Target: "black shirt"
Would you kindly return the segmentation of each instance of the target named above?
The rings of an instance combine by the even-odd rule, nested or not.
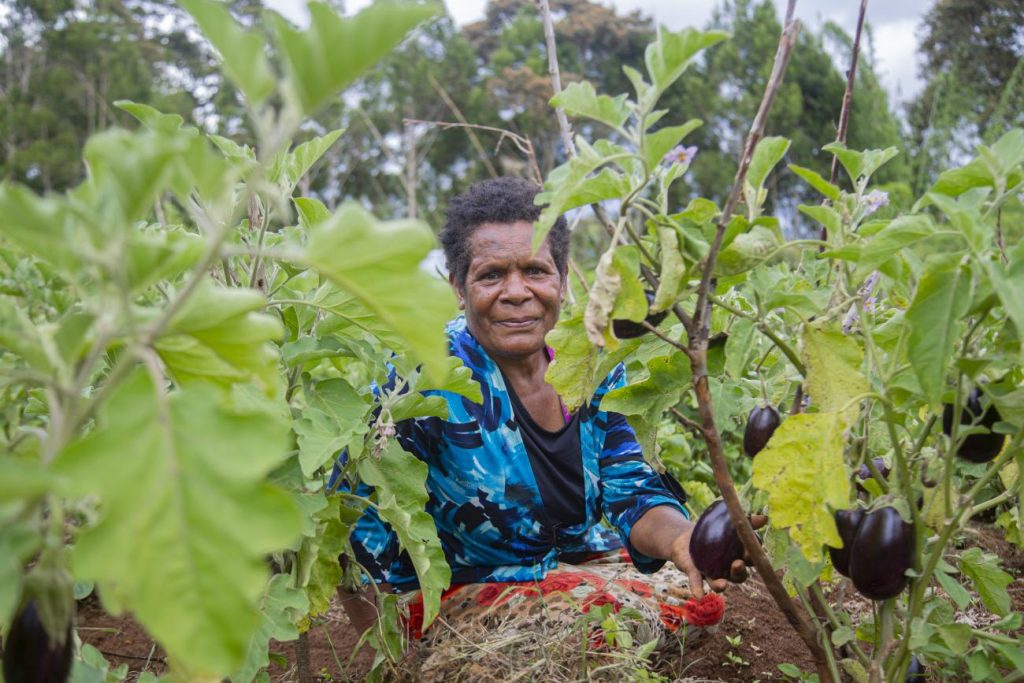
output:
[[[579,411],[575,412],[564,426],[556,432],[547,430],[537,424],[523,405],[506,377],[506,384],[516,422],[526,449],[549,523],[554,527],[569,526],[583,523],[586,518],[586,505],[582,456],[579,428]]]

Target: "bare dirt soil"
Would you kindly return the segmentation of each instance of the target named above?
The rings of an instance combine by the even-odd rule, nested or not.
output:
[[[725,617],[715,633],[708,634],[699,645],[658,669],[675,672],[678,681],[737,683],[786,679],[777,668],[780,663],[791,663],[805,671],[812,671],[812,663],[804,647],[770,597],[756,574],[746,584],[730,587],[725,594],[727,604]],[[78,629],[83,641],[97,647],[114,666],[127,663],[131,672],[128,681],[134,681],[143,670],[159,674],[166,670],[164,653],[130,617],[112,617],[106,614],[97,598],[90,597],[79,603]],[[335,605],[327,614],[317,620],[309,632],[308,643],[310,670],[318,683],[333,681],[361,681],[373,662],[373,653],[368,647],[352,656],[358,638],[339,606]],[[999,530],[987,525],[978,525],[971,528],[965,544],[978,546],[999,556],[1005,567],[1016,578],[1009,588],[1014,610],[1024,612],[1024,552],[1005,542]],[[298,681],[296,643],[272,643],[271,680],[280,683]],[[848,584],[839,583],[829,594],[830,599],[855,615],[870,611],[870,604],[858,596]],[[488,682],[486,663],[473,667],[473,683]]]

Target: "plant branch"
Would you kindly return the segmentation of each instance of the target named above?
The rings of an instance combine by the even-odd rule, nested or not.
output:
[[[698,333],[704,333],[709,312],[705,310],[708,295],[712,293],[712,281],[714,266],[723,241],[726,228],[737,206],[756,146],[763,136],[767,118],[779,89],[796,41],[800,26],[798,21],[790,19],[786,24],[780,38],[771,72],[759,107],[748,134],[733,185],[722,212],[715,236],[706,259],[693,318],[695,329]],[[791,17],[795,6],[795,0],[790,0],[787,10],[787,17]]]
[[[847,72],[847,78],[837,130],[836,142],[845,144],[849,122],[850,113],[852,108],[852,99],[859,57],[859,51],[863,25],[866,13],[867,0],[861,0],[852,48],[850,66]],[[837,156],[833,156],[830,178],[830,183],[835,184],[838,178],[839,166],[839,160]],[[822,228],[822,240],[827,240],[827,229]]]
[[[705,437],[701,425],[687,417],[676,408],[672,407],[670,410],[673,416],[683,427],[688,429],[698,436]]]
[[[707,352],[710,317],[709,297],[714,294],[713,271],[727,225],[736,208],[755,148],[763,134],[768,115],[779,89],[799,32],[799,22],[793,19],[795,0],[788,0],[786,24],[780,37],[772,69],[759,107],[746,140],[734,184],[726,203],[705,263],[689,340],[694,385],[703,434],[707,445],[716,482],[720,489],[731,519],[744,546],[773,599],[812,655],[821,681],[835,681],[825,651],[815,626],[789,596],[746,517],[735,486],[729,473],[721,438],[716,424],[707,373]]]
[[[446,90],[438,82],[432,73],[428,73],[427,76],[431,85],[448,108],[459,122],[465,129],[471,143],[488,172],[492,178],[497,178],[499,174],[487,154],[472,127],[467,125],[469,123],[458,106],[452,99]]]
[[[559,66],[557,56],[554,29],[548,0],[537,0],[537,5],[543,20],[544,35],[550,76],[552,85],[553,95],[558,96],[562,91]],[[577,156],[569,122],[563,108],[556,106],[555,111],[561,137],[567,156],[571,158]]]
[[[757,316],[743,311],[727,303],[716,295],[712,294],[708,297],[711,302],[736,316],[747,319],[755,323],[755,327],[771,341],[790,361],[802,376],[806,376],[806,368],[794,349],[788,344],[763,321]]]

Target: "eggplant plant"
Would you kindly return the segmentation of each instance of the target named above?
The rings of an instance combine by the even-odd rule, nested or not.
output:
[[[425,511],[425,469],[393,440],[393,420],[440,410],[416,391],[441,386],[480,401],[479,388],[448,357],[443,327],[457,309],[448,285],[419,267],[435,240],[428,226],[416,221],[381,222],[355,202],[330,211],[317,199],[296,196],[299,181],[343,133],[309,136],[303,122],[397,45],[417,24],[441,12],[440,4],[384,1],[346,19],[326,4],[311,3],[312,24],[303,31],[268,12],[269,33],[242,28],[220,2],[181,0],[223,61],[223,72],[242,95],[257,139],[253,147],[207,133],[143,104],[116,103],[139,121],[136,130],[111,129],[91,137],[85,149],[87,180],[64,195],[39,196],[17,184],[0,184],[0,391],[3,395],[0,438],[0,623],[6,647],[2,668],[8,681],[66,679],[74,647],[72,582],[94,587],[108,612],[130,612],[166,651],[172,679],[251,681],[268,662],[269,640],[295,640],[327,606],[337,587],[359,585],[358,565],[340,566],[352,524],[369,504],[391,523],[420,573],[429,624],[450,577],[432,520]],[[342,449],[348,453],[344,475],[351,486],[372,479],[373,496],[325,492],[326,477]],[[406,392],[370,392],[391,356],[408,363]],[[72,679],[105,680],[106,665],[96,651],[85,646],[76,653]],[[401,650],[400,633],[382,630],[374,635],[389,652]]]
[[[963,167],[948,170],[910,207],[887,207],[888,194],[871,179],[898,149],[853,150],[838,141],[822,146],[836,160],[836,177],[826,178],[788,156],[788,139],[764,136],[764,126],[796,37],[797,23],[789,22],[783,32],[762,103],[743,148],[734,184],[722,205],[701,197],[676,206],[671,185],[699,162],[684,139],[701,122],[657,108],[658,99],[699,55],[727,37],[718,33],[660,31],[645,55],[646,72],[624,67],[634,91],[606,96],[584,81],[557,91],[551,104],[579,122],[571,159],[551,173],[540,200],[549,204],[535,228],[537,241],[563,211],[594,205],[593,230],[606,234],[608,246],[549,339],[557,354],[547,376],[571,409],[587,400],[610,365],[625,362],[631,382],[605,395],[601,408],[625,414],[657,467],[687,434],[693,463],[705,452],[722,498],[707,510],[694,531],[694,556],[709,579],[721,576],[719,559],[749,554],[774,599],[815,659],[819,680],[900,681],[924,664],[937,675],[1000,679],[1024,669],[1020,614],[1013,612],[1006,588],[1011,579],[992,554],[954,544],[969,521],[983,510],[1016,511],[1020,500],[1019,468],[1024,464],[1024,377],[1020,331],[1024,326],[1024,244],[1017,229],[1008,241],[1004,216],[1021,217],[1024,185],[1024,130],[1010,130]],[[821,239],[784,241],[780,224],[796,217],[764,215],[771,175],[793,173],[821,196],[821,203],[798,206],[800,218],[821,227]],[[837,580],[833,568],[876,605],[872,618],[859,622],[826,599],[823,585]],[[649,336],[623,340],[611,323],[669,312]],[[990,626],[976,627],[956,621],[957,612],[978,601],[995,616]],[[751,512],[767,512],[772,522],[762,547],[746,519]],[[750,478],[738,491],[733,474],[744,470],[741,446],[754,457]],[[784,420],[757,412],[765,403],[791,406]],[[691,472],[675,471],[686,487]]]

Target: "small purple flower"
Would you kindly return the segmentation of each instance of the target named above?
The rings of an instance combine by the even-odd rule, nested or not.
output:
[[[663,157],[663,162],[670,165],[674,163],[687,164],[691,162],[695,157],[698,151],[697,146],[684,147],[678,144]]]
[[[869,216],[875,212],[880,208],[889,204],[889,196],[887,192],[880,190],[873,190],[864,197],[865,203],[865,216]]]

